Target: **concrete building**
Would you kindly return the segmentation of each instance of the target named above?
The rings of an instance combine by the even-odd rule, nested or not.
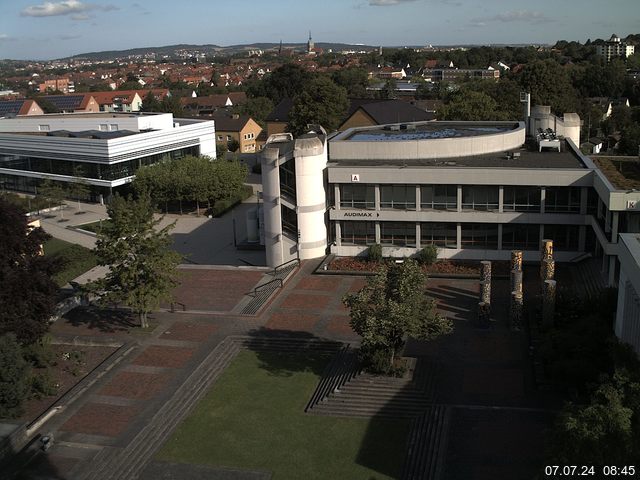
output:
[[[621,41],[621,39],[615,34],[613,34],[608,41],[603,44],[596,45],[596,51],[597,55],[604,57],[608,63],[614,58],[620,58],[624,59],[634,54],[634,46]]]
[[[528,122],[530,131],[555,124],[558,132],[530,135],[524,122],[420,122],[348,129],[328,139],[323,132],[311,133],[295,140],[288,135],[270,137],[262,155],[264,198],[264,230],[268,264],[274,266],[295,257],[306,258],[331,253],[341,256],[365,255],[370,244],[382,244],[384,256],[403,257],[414,255],[425,245],[438,245],[440,258],[506,260],[513,249],[523,250],[525,260],[538,260],[541,239],[553,238],[557,261],[572,262],[590,255],[600,259],[602,271],[611,285],[616,285],[618,269],[618,232],[640,232],[640,191],[621,190],[587,157],[578,150],[579,118],[574,114],[565,114],[563,118],[542,115],[547,109],[535,109]]]
[[[182,158],[187,155],[205,155],[216,158],[214,122],[204,120],[176,119],[170,114],[132,114],[97,113],[93,114],[57,114],[0,119],[0,182],[8,189],[36,194],[39,185],[45,179],[62,182],[72,182],[82,178],[91,188],[90,199],[96,201],[106,198],[116,190],[132,181],[138,168],[168,159]]]
[[[234,140],[239,144],[238,153],[254,153],[258,150],[256,142],[262,130],[259,124],[250,117],[246,115],[231,114],[224,112],[216,112],[208,117],[215,121],[216,129],[216,143],[226,144]]]

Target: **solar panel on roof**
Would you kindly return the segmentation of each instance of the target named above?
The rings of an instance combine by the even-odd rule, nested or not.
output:
[[[3,115],[12,114],[17,115],[24,101],[20,100],[18,101],[8,101],[0,102],[0,115],[5,116]]]

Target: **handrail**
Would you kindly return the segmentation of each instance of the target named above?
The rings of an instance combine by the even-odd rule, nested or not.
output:
[[[279,282],[279,288],[283,288],[283,280],[279,278],[274,278],[276,279],[270,280],[270,281],[258,286],[254,288],[252,293],[255,295],[257,294],[259,290],[266,286],[275,282]]]
[[[175,312],[175,308],[174,305],[181,305],[182,307],[182,311],[186,311],[186,305],[180,302],[171,302],[170,307],[171,307],[170,310],[173,314]]]
[[[277,274],[278,270],[287,265],[291,263],[296,262],[298,265],[300,262],[301,261],[297,258],[293,258],[295,259],[290,260],[279,265],[274,268],[273,273],[274,275]]]

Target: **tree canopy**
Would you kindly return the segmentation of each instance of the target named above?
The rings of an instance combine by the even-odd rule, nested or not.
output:
[[[98,234],[95,251],[100,265],[108,266],[109,270],[105,277],[94,282],[89,288],[100,296],[100,301],[104,303],[123,303],[131,308],[138,316],[142,327],[148,327],[148,313],[158,307],[161,301],[170,299],[172,290],[177,284],[177,267],[182,256],[169,249],[172,241],[168,234],[175,224],[159,229],[160,219],[154,219],[151,201],[147,195],[137,199],[126,199],[116,194],[107,210],[110,220],[104,223]]]
[[[297,135],[304,133],[308,124],[320,124],[328,131],[336,130],[344,118],[348,108],[347,90],[337,85],[327,77],[317,77],[306,84],[303,91],[294,98],[293,106],[289,114],[289,122],[287,130]]]
[[[452,331],[452,321],[436,313],[435,302],[426,296],[425,288],[426,276],[414,260],[406,259],[400,264],[383,265],[375,276],[369,278],[365,287],[358,292],[344,297],[343,302],[350,310],[350,324],[353,330],[362,337],[361,356],[368,368],[376,372],[387,373],[392,370],[395,357],[401,353],[406,337],[424,340],[431,340]]]
[[[13,333],[21,344],[32,344],[48,331],[48,321],[54,310],[58,288],[52,277],[61,267],[55,260],[41,255],[41,246],[49,237],[41,228],[29,229],[27,218],[19,208],[0,197],[0,271],[0,334]]]

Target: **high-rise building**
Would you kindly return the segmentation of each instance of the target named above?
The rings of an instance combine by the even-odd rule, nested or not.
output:
[[[605,58],[608,63],[614,58],[626,58],[634,54],[634,46],[621,41],[621,39],[615,34],[613,34],[608,41],[601,45],[596,45],[596,53],[600,56],[606,57]]]

